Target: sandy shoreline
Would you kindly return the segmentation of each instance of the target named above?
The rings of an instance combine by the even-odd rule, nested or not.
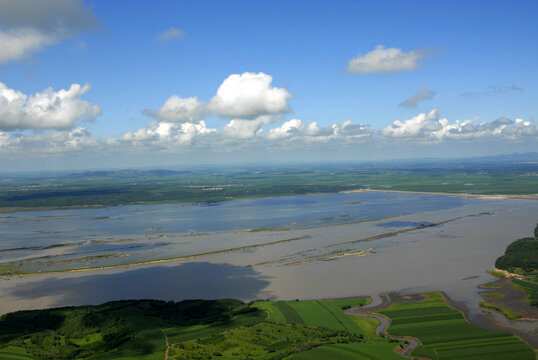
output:
[[[407,193],[414,194],[433,195],[446,196],[457,197],[467,199],[492,200],[531,200],[538,201],[538,194],[518,195],[501,194],[489,195],[474,194],[462,193],[454,193],[432,192],[411,191],[395,190],[364,189],[357,189],[355,190],[347,190],[339,192],[341,193],[356,193],[369,192],[392,193]]]

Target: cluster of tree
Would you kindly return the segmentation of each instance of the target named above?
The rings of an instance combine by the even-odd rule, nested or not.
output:
[[[186,300],[179,302],[168,301],[140,300],[134,302],[136,307],[143,310],[145,316],[157,317],[164,321],[170,325],[186,325],[207,324],[217,322],[228,321],[234,316],[242,313],[251,312],[255,312],[257,309],[248,305],[237,299],[221,299],[219,300]]]
[[[495,263],[496,268],[505,270],[516,273],[521,272],[531,272],[538,269],[538,224],[534,231],[535,238],[530,237],[517,240],[508,246],[504,255],[498,258]]]
[[[20,311],[6,314],[0,317],[0,346],[12,345],[25,348],[27,352],[41,359],[69,359],[83,357],[112,350],[133,337],[133,331],[125,324],[125,320],[111,313],[109,307],[105,305],[100,306],[68,307],[64,308],[26,311]],[[75,341],[91,334],[99,334],[102,340],[92,344],[91,348],[81,346]]]
[[[179,302],[170,302],[151,300],[132,300],[111,302],[96,306],[67,307],[51,309],[13,312],[0,316],[0,347],[12,345],[24,348],[29,353],[41,359],[66,359],[81,358],[110,351],[135,338],[139,321],[147,321],[164,325],[186,325],[205,324],[230,320],[234,315],[258,310],[236,299],[224,299],[222,300],[191,300]],[[88,335],[94,338],[90,346],[80,345]],[[151,349],[140,349],[142,353],[151,352]]]

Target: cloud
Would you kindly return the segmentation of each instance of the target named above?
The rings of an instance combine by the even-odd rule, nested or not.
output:
[[[400,102],[399,106],[404,107],[416,107],[418,104],[420,102],[433,99],[435,95],[435,91],[430,90],[426,88],[423,86],[424,87],[420,87],[416,93],[401,103]]]
[[[169,29],[157,35],[156,38],[158,41],[163,42],[175,39],[182,38],[186,35],[184,31],[173,27],[170,27]]]
[[[371,136],[375,132],[367,125],[357,124],[350,120],[342,122],[338,122],[330,126],[320,128],[318,122],[313,122],[308,124],[298,119],[293,119],[284,123],[280,126],[269,129],[265,137],[275,142],[277,141],[288,140],[288,143],[293,142],[300,144],[306,144],[333,141],[340,141],[343,143]]]
[[[27,56],[30,54],[40,50],[44,46],[49,45],[55,42],[55,38],[41,33],[33,29],[18,29],[20,30],[0,31],[0,49],[3,49],[0,53],[0,64]]]
[[[292,119],[283,123],[281,126],[270,129],[266,136],[268,139],[275,140],[287,138],[303,133],[305,131],[305,127],[302,121],[298,119]],[[309,129],[309,133],[313,135],[320,131],[317,123],[312,123]]]
[[[207,104],[199,101],[197,97],[182,98],[177,95],[170,96],[161,107],[155,111],[145,110],[143,112],[144,114],[155,117],[162,120],[170,122],[194,122],[208,113],[208,109]]]
[[[63,89],[56,92],[51,87],[45,90],[28,96],[16,90],[8,88],[5,84],[0,82],[0,130],[33,129],[68,129],[74,127],[76,121],[82,119],[92,120],[102,113],[98,105],[93,105],[86,101],[81,99],[81,96],[90,90],[91,86],[87,84],[83,86],[75,83],[67,90]]]
[[[362,124],[357,124],[350,120],[346,120],[345,122],[341,122],[337,123],[332,126],[335,136],[343,136],[349,138],[356,138],[356,139],[372,135],[374,133],[370,126]]]
[[[447,118],[439,118],[438,109],[433,109],[429,114],[422,113],[404,121],[394,121],[391,125],[384,128],[380,133],[381,137],[418,142],[441,141],[445,139],[460,140],[469,140],[481,138],[485,138],[501,140],[512,140],[519,141],[529,137],[538,137],[538,128],[530,122],[519,119],[513,120],[503,117],[490,122],[485,121],[481,122],[473,121],[469,120],[449,122]]]
[[[504,93],[514,91],[523,91],[523,88],[520,87],[514,84],[510,85],[512,86],[494,85],[488,85],[488,86],[485,91],[471,92],[465,92],[460,94],[460,96],[465,97],[479,96]]]
[[[421,60],[427,55],[425,51],[418,50],[406,52],[403,52],[402,49],[394,48],[386,48],[382,45],[378,45],[374,50],[364,55],[360,54],[348,62],[347,71],[349,72],[362,74],[363,73],[372,73],[393,72],[414,70],[421,65]]]
[[[438,109],[433,109],[429,114],[422,113],[407,120],[403,121],[398,120],[394,121],[392,125],[386,127],[381,131],[381,135],[385,137],[401,138],[416,137],[424,135],[426,133],[430,133],[434,135],[436,131],[440,130],[442,127],[439,122]]]
[[[287,101],[292,96],[285,88],[271,87],[272,77],[262,72],[258,73],[246,72],[242,74],[233,74],[224,80],[218,89],[216,94],[211,100],[209,105],[212,111],[223,117],[238,118],[242,119],[255,118],[262,115],[281,114],[291,111]]]
[[[235,120],[230,127],[230,135],[236,127],[240,133],[246,126],[239,120],[252,121],[256,124],[267,122],[259,120],[268,116],[273,118],[291,110],[287,100],[293,96],[285,89],[271,86],[273,77],[262,72],[256,73],[245,72],[241,74],[233,74],[227,77],[220,85],[215,95],[208,103],[201,101],[196,97],[183,98],[175,94],[168,98],[162,106],[154,111],[146,109],[143,114],[168,122],[195,122],[207,115],[214,114]],[[257,125],[249,125],[249,129]]]
[[[44,47],[54,44],[66,38],[72,37],[81,31],[92,29],[99,25],[91,7],[84,6],[80,0],[49,0],[45,1],[27,0],[19,0],[15,1],[3,0],[0,3],[0,51],[0,64],[25,57],[40,50]]]
[[[106,144],[110,145],[114,141],[102,141],[96,140],[86,128],[79,127],[69,130],[53,131],[31,135],[24,135],[20,134],[12,135],[0,132],[0,148],[4,154],[19,154],[25,157],[41,157],[53,154],[57,154],[69,152],[74,152],[91,149],[103,150]]]
[[[9,133],[0,131],[0,148],[7,146],[9,143],[10,138],[10,134]]]
[[[20,134],[0,131],[0,160],[25,159],[37,159],[51,156],[68,158],[69,154],[94,156],[100,159],[112,156],[124,159],[143,158],[156,160],[155,153],[173,160],[176,154],[192,154],[185,161],[195,161],[201,156],[212,161],[223,156],[231,160],[247,156],[254,161],[260,156],[273,156],[273,160],[291,159],[332,159],[362,159],[366,156],[392,158],[397,157],[422,156],[423,150],[441,155],[443,151],[456,152],[469,156],[471,150],[483,154],[486,150],[533,151],[536,147],[538,136],[538,127],[529,121],[501,117],[492,121],[466,120],[449,121],[439,116],[435,108],[429,113],[419,114],[407,120],[395,122],[381,131],[373,130],[370,126],[347,120],[322,127],[316,122],[308,123],[299,119],[292,119],[276,125],[270,115],[254,119],[232,119],[221,129],[209,128],[204,121],[194,122],[177,122],[153,121],[147,126],[125,134],[118,138],[99,139],[92,136],[88,129],[78,127],[68,130],[46,130],[35,133],[24,132]]]
[[[272,121],[271,117],[267,116],[261,116],[253,120],[239,119],[233,119],[227,123],[224,127],[221,132],[222,136],[229,139],[240,139],[244,140],[253,138],[257,135],[261,134],[263,130],[262,125],[271,123]]]
[[[197,123],[192,123],[188,122],[182,123],[158,122],[153,121],[149,126],[140,129],[134,132],[126,132],[121,138],[122,141],[131,143],[152,145],[170,145],[174,146],[191,144],[195,139],[197,137],[216,133],[216,129],[208,128],[205,122],[201,121]]]

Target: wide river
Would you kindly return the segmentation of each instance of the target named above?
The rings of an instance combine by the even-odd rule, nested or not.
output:
[[[279,197],[231,201],[217,204],[180,204],[125,206],[89,209],[6,212],[0,214],[0,313],[16,310],[68,305],[95,304],[117,299],[148,298],[171,300],[232,297],[250,300],[261,298],[282,299],[309,299],[375,295],[392,290],[410,292],[442,290],[455,301],[465,303],[475,313],[479,313],[477,286],[493,279],[486,272],[512,241],[531,234],[538,221],[538,202],[519,200],[473,200],[456,197],[407,193],[363,192]]]

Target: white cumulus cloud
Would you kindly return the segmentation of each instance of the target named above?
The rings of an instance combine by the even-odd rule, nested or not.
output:
[[[304,131],[305,127],[302,121],[298,119],[291,119],[291,120],[284,122],[281,126],[273,128],[269,130],[266,136],[268,139],[275,140],[287,138],[291,137],[291,136],[299,134]],[[311,130],[314,133],[320,130],[312,127]],[[317,123],[313,126],[317,127]]]
[[[182,98],[177,95],[171,95],[160,108],[153,112],[146,110],[143,112],[147,115],[153,116],[165,121],[172,122],[194,122],[208,113],[207,105],[203,102],[199,101],[197,97]]]
[[[265,135],[267,139],[275,141],[287,139],[301,143],[324,142],[332,140],[339,140],[346,141],[371,136],[374,132],[369,126],[355,123],[351,120],[347,120],[343,122],[338,122],[329,126],[320,128],[318,122],[312,122],[308,124],[298,119],[293,119],[283,123],[281,126],[271,128]]]
[[[224,127],[221,132],[222,136],[229,139],[235,139],[242,140],[251,139],[263,132],[262,126],[271,123],[272,119],[268,116],[261,116],[257,118],[252,120],[240,119],[233,119],[228,122]]]
[[[445,118],[440,118],[437,109],[433,109],[429,114],[422,113],[403,121],[396,120],[391,125],[384,128],[381,132],[382,137],[413,141],[440,141],[444,139],[465,140],[483,138],[518,141],[526,138],[538,136],[538,128],[530,122],[519,119],[513,120],[503,117],[490,122],[486,121],[458,120],[451,122]]]
[[[101,149],[109,150],[99,146],[109,142],[103,142],[94,138],[87,128],[80,127],[68,130],[50,131],[31,135],[25,134],[12,134],[0,132],[0,147],[5,154],[19,154],[25,157],[33,156],[38,157],[46,156],[52,154],[81,151],[91,149]]]
[[[83,118],[91,120],[102,113],[99,106],[90,104],[89,102],[81,99],[82,95],[90,90],[91,86],[87,84],[83,86],[75,83],[67,90],[63,89],[58,91],[48,88],[43,91],[30,95],[26,95],[19,91],[8,88],[5,84],[0,82],[0,130],[31,129],[68,129],[74,127],[76,121]]]
[[[402,138],[411,137],[417,137],[426,134],[434,134],[443,128],[442,124],[439,120],[438,109],[434,109],[427,114],[422,113],[404,121],[396,120],[391,125],[384,128],[381,132],[382,135],[386,137]]]
[[[210,128],[207,127],[205,122],[201,121],[197,123],[181,123],[159,122],[154,121],[148,126],[133,132],[126,132],[121,138],[124,142],[152,144],[157,145],[183,145],[190,144],[197,137],[202,137],[216,132],[216,129]]]
[[[287,100],[293,96],[285,89],[271,86],[273,77],[262,72],[258,73],[246,72],[242,74],[233,74],[224,80],[218,89],[216,95],[211,99],[210,106],[211,110],[221,116],[233,118],[254,118],[263,115],[288,113],[290,110]]]
[[[422,58],[426,55],[424,51],[411,51],[405,52],[397,48],[386,48],[382,45],[378,45],[374,50],[366,54],[360,54],[348,62],[347,71],[354,73],[378,73],[387,72],[408,71],[413,70],[420,66]]]

